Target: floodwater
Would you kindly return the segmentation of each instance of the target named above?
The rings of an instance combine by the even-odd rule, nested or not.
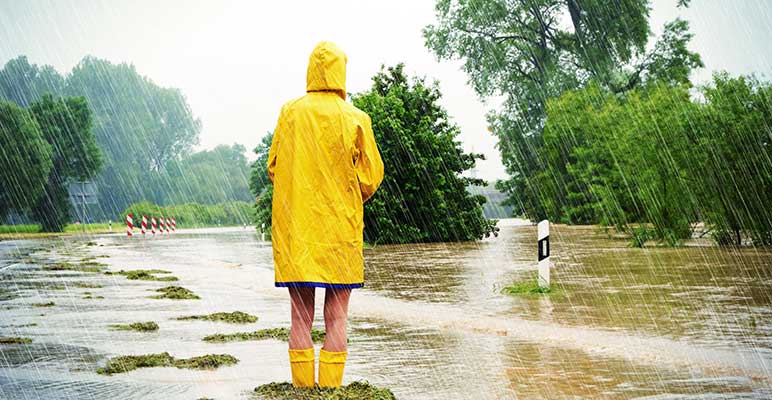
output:
[[[513,296],[500,293],[501,286],[535,276],[536,228],[517,220],[502,220],[500,236],[480,242],[385,246],[366,250],[366,288],[354,292],[350,309],[350,340],[345,382],[363,380],[392,389],[399,399],[538,398],[772,398],[772,251],[768,249],[718,249],[697,241],[679,249],[633,249],[595,227],[552,226],[553,282],[556,292],[546,296]],[[29,345],[0,345],[0,399],[142,399],[249,398],[249,391],[263,383],[290,380],[285,342],[270,340],[218,344],[202,342],[204,335],[288,326],[289,306],[286,290],[273,287],[271,246],[251,229],[232,228],[181,231],[167,237],[145,238],[120,235],[0,242],[0,336],[22,336],[34,339]],[[207,372],[155,367],[105,377],[94,372],[109,356],[166,352],[180,358],[213,353],[228,353],[241,360],[238,365]],[[181,285],[201,296],[201,300],[161,300],[147,298],[167,282],[131,281],[119,275],[42,270],[44,264],[96,256],[112,270],[157,268],[171,271]],[[178,316],[237,310],[260,316],[258,322],[246,325],[174,320]],[[108,325],[155,320],[161,329],[153,334],[110,330]],[[317,325],[321,328],[322,289],[317,291]],[[55,302],[53,307],[34,307],[34,303]]]

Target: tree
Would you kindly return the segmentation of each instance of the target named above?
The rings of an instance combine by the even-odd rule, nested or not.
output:
[[[51,155],[52,165],[43,194],[32,208],[32,218],[39,222],[44,231],[61,231],[70,219],[70,204],[68,194],[68,184],[75,180],[86,180],[95,177],[102,165],[102,159],[92,129],[93,125],[91,111],[85,97],[56,98],[47,93],[42,99],[31,104],[30,109],[41,130],[44,139],[51,145],[52,151]]]
[[[249,182],[250,189],[255,199],[255,221],[257,227],[270,226],[272,222],[272,215],[271,211],[272,205],[273,188],[268,177],[267,170],[267,166],[268,156],[273,137],[273,133],[269,132],[261,141],[253,151],[257,156],[251,167],[250,184]]]
[[[495,221],[486,220],[482,214],[483,196],[473,196],[465,189],[469,185],[483,185],[485,181],[459,176],[465,171],[474,167],[476,159],[481,159],[483,155],[464,153],[456,138],[460,129],[449,120],[448,114],[438,103],[441,96],[437,84],[427,85],[422,78],[409,80],[403,71],[403,64],[380,70],[373,79],[372,90],[353,96],[353,103],[371,116],[375,136],[385,165],[386,176],[376,195],[365,205],[365,240],[376,243],[399,243],[477,240],[496,232]]]
[[[499,95],[504,97],[502,109],[489,113],[489,122],[498,140],[498,148],[511,179],[499,182],[498,187],[510,194],[510,201],[517,210],[533,219],[547,218],[545,193],[531,179],[546,167],[537,154],[544,142],[541,136],[545,121],[547,100],[594,81],[613,92],[621,93],[649,81],[688,82],[689,71],[702,65],[698,55],[689,51],[686,46],[691,38],[686,21],[677,20],[666,25],[664,35],[647,51],[646,47],[651,35],[648,22],[649,0],[620,0],[611,4],[602,0],[531,0],[514,2],[479,0],[462,1],[438,0],[436,7],[438,22],[425,28],[426,45],[441,59],[462,59],[471,83],[479,95],[486,97]]]
[[[0,97],[15,103],[20,106],[26,107],[47,93],[58,95],[63,92],[65,81],[63,77],[52,67],[48,65],[40,67],[34,64],[30,64],[25,56],[21,56],[7,62],[2,70],[0,70]]]
[[[0,220],[4,220],[11,209],[20,210],[28,209],[42,194],[52,166],[51,155],[52,151],[50,146],[43,137],[39,126],[27,111],[10,102],[0,101],[0,183]]]
[[[160,179],[159,173],[165,169],[170,161],[177,160],[190,153],[192,146],[196,144],[201,127],[200,121],[194,117],[183,95],[176,89],[160,87],[147,78],[140,75],[131,64],[116,64],[92,57],[85,57],[72,71],[67,79],[65,92],[71,95],[81,95],[87,98],[94,112],[95,125],[94,129],[99,146],[103,152],[106,166],[98,178],[100,203],[107,215],[116,215],[132,203],[149,198],[147,194],[154,191],[167,192],[167,186],[151,186]]]

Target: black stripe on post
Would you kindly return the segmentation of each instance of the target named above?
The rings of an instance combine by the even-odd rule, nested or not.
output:
[[[546,236],[538,241],[538,261],[541,261],[546,258],[550,256],[550,251],[549,236]]]

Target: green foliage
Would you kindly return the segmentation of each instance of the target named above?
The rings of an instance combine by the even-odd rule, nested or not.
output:
[[[586,87],[591,81],[610,93],[622,93],[649,82],[688,83],[689,72],[702,65],[699,55],[688,50],[687,45],[691,39],[686,21],[677,20],[666,24],[663,35],[648,47],[651,34],[648,20],[649,0],[624,0],[616,2],[612,8],[604,0],[548,0],[536,2],[472,1],[437,0],[437,24],[425,27],[426,46],[441,59],[461,59],[474,88],[482,97],[503,96],[503,107],[489,114],[490,129],[498,138],[502,160],[511,178],[497,183],[497,188],[509,194],[508,205],[514,205],[516,212],[537,221],[552,216],[551,193],[544,193],[543,180],[535,178],[552,166],[540,157],[544,143],[542,135],[547,115],[547,102],[568,91]],[[593,210],[577,210],[579,214],[571,217],[579,220],[590,218],[585,214]],[[555,170],[552,175],[559,185],[570,178],[562,176]]]
[[[246,148],[238,143],[231,146],[220,145],[211,150],[204,150],[178,160],[169,161],[164,171],[158,175],[154,187],[166,187],[162,200],[163,204],[181,204],[187,202],[192,202],[206,204],[214,204],[235,201],[252,201],[249,191],[249,164],[245,154]]]
[[[131,280],[161,281],[176,281],[179,279],[174,276],[156,276],[159,274],[167,274],[171,273],[168,271],[152,269],[150,270],[138,269],[140,270],[129,270],[127,271],[123,270],[113,273],[111,272],[106,274],[113,275],[122,275]]]
[[[183,287],[175,286],[168,286],[163,288],[157,289],[156,292],[162,293],[161,295],[153,296],[150,298],[159,299],[171,299],[176,300],[197,299],[201,298],[188,289]]]
[[[262,138],[260,144],[254,149],[254,153],[258,156],[251,166],[250,185],[250,189],[253,195],[256,196],[255,209],[255,220],[256,226],[259,230],[263,225],[267,228],[271,226],[272,222],[272,207],[273,187],[270,183],[267,172],[267,165],[268,155],[272,141],[273,133],[269,133]]]
[[[313,388],[296,388],[290,382],[264,384],[254,389],[254,394],[257,399],[275,400],[395,400],[396,396],[388,389],[375,387],[366,382],[355,381],[348,385],[335,388],[322,388],[317,385]]]
[[[482,159],[483,155],[464,153],[458,140],[459,128],[449,120],[448,114],[438,103],[441,96],[437,84],[427,85],[422,78],[410,81],[403,71],[403,64],[380,71],[373,79],[372,90],[353,96],[353,104],[370,115],[375,135],[385,166],[385,178],[377,193],[365,206],[365,240],[370,243],[400,243],[477,240],[496,232],[495,221],[487,220],[482,214],[483,196],[473,196],[465,189],[469,185],[485,185],[483,180],[460,177],[461,173],[474,167],[476,159]]]
[[[121,215],[124,220],[127,214],[132,212],[135,226],[139,226],[143,214],[148,217],[148,227],[150,227],[150,218],[154,216],[158,219],[162,216],[176,218],[178,228],[185,228],[223,225],[228,226],[243,225],[251,222],[254,211],[250,203],[235,201],[220,204],[206,205],[195,203],[191,203],[168,206],[160,206],[147,202],[143,202],[130,205]]]
[[[29,344],[33,343],[31,338],[23,337],[0,337],[0,345],[21,344]]]
[[[51,146],[45,139],[38,124],[27,111],[9,102],[0,101],[0,145],[3,155],[0,160],[0,220],[4,219],[11,209],[23,210],[42,196],[52,167],[52,151]]]
[[[32,103],[29,108],[41,129],[43,136],[53,149],[51,157],[53,163],[43,195],[32,208],[32,218],[40,223],[43,231],[61,232],[70,219],[70,204],[66,185],[73,180],[89,180],[97,174],[102,165],[101,155],[92,132],[92,115],[85,97],[75,97],[55,99],[47,93],[38,101]]]

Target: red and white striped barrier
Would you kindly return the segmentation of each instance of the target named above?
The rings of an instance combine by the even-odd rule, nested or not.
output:
[[[164,218],[162,215],[159,219],[159,231],[161,234],[165,233],[165,225]]]
[[[126,218],[127,228],[127,236],[132,236],[133,232],[133,220],[132,216],[134,216],[130,213],[128,213]]]
[[[156,234],[156,230],[157,224],[155,216],[152,216],[151,219],[151,231],[154,236]]]
[[[165,223],[166,228],[166,232],[167,234],[170,233],[170,227],[171,223],[169,218],[167,216],[166,219],[166,225]]]
[[[146,234],[147,228],[147,218],[144,214],[142,217],[141,228],[141,232],[143,236]]]
[[[176,232],[176,218],[172,218],[171,221],[172,225],[171,226],[172,232]]]
[[[147,234],[148,230],[148,222],[150,222],[150,231],[154,236],[157,232],[160,234],[169,234],[176,231],[177,224],[176,223],[176,218],[161,216],[157,218],[152,215],[149,219],[146,215],[142,215],[141,226],[141,232],[143,236]],[[133,236],[133,214],[129,213],[126,217],[127,231],[127,236]]]

